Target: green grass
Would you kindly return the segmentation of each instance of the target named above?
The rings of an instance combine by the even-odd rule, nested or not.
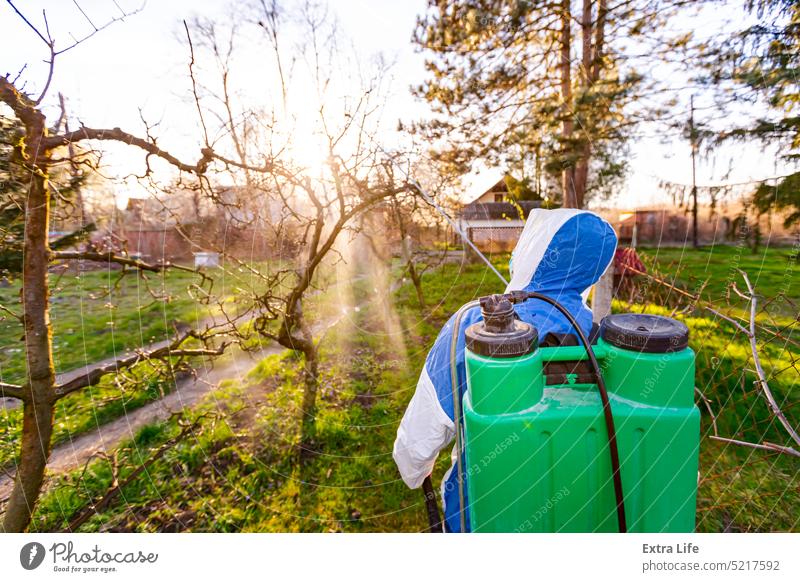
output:
[[[698,531],[797,531],[799,523],[795,508],[800,501],[800,465],[795,458],[719,442],[707,437],[714,433],[710,417],[702,403],[698,403],[703,414],[700,466],[702,476],[698,497]],[[641,249],[640,254],[649,270],[710,302],[720,311],[736,318],[745,326],[749,320],[749,303],[731,290],[733,284],[746,294],[747,290],[740,271],[747,273],[759,299],[758,326],[785,333],[794,326],[800,303],[800,289],[794,282],[800,273],[796,251],[788,248],[762,247],[755,253],[745,246],[717,246],[698,249],[684,248]],[[752,442],[766,441],[780,444],[793,445],[785,431],[776,421],[754,385],[756,378],[750,349],[743,334],[735,335],[732,325],[703,309],[687,316],[678,315],[690,328],[691,346],[697,354],[697,387],[709,398],[721,436]],[[759,353],[772,391],[795,427],[799,425],[796,404],[800,401],[798,367],[800,350],[793,344],[771,338],[769,334],[759,329]],[[657,305],[633,306],[618,304],[616,308],[671,315],[672,310],[662,306],[671,303],[668,297]]]
[[[229,304],[228,310],[235,312],[236,293],[243,288],[251,289],[255,282],[245,269],[230,266],[224,270],[213,270],[209,274],[215,281],[203,280],[199,275],[179,270],[144,274],[130,273],[120,279],[120,271],[94,271],[81,273],[51,274],[51,318],[53,329],[53,354],[57,373],[93,364],[106,358],[121,356],[126,351],[175,338],[177,325],[196,327],[214,313],[218,300]],[[60,400],[56,405],[53,444],[57,445],[79,436],[161,397],[175,388],[175,381],[169,366],[139,364],[126,378],[107,376],[96,386],[83,389]],[[23,330],[20,322],[6,316],[0,324],[0,380],[15,383],[25,382]],[[17,458],[22,421],[21,408],[0,411],[0,468],[9,465]],[[19,283],[18,279],[11,287],[0,289],[0,304],[19,311]]]
[[[172,270],[157,274],[130,273],[119,280],[120,271],[94,271],[77,274],[51,274],[51,317],[53,328],[53,352],[56,369],[59,373],[121,355],[125,351],[174,338],[177,324],[195,327],[216,312],[216,302],[223,301],[229,313],[236,313],[236,303],[257,293],[261,281],[244,267],[230,264],[223,269],[210,271],[213,282],[202,279],[199,275],[179,270]],[[130,374],[130,380],[107,376],[96,386],[80,390],[59,401],[56,406],[53,445],[57,445],[81,435],[155,400],[175,389],[175,380],[168,366],[141,364]],[[0,320],[0,381],[16,383],[25,381],[25,366],[21,323],[9,317]],[[0,410],[0,468],[17,460],[22,421],[21,409]],[[329,317],[334,303],[328,298],[337,291],[333,288],[309,299],[309,313]],[[10,287],[0,290],[0,304],[18,310],[19,280]],[[255,268],[266,270],[270,264],[251,264]],[[330,269],[326,266],[321,276],[331,277]],[[255,337],[253,343],[262,343]]]
[[[689,247],[667,248],[649,248],[639,249],[639,254],[651,270],[654,266],[658,272],[668,274],[668,278],[691,292],[702,292],[703,297],[716,303],[721,302],[730,297],[729,287],[732,282],[746,293],[746,287],[738,270],[745,271],[760,294],[768,298],[783,295],[800,305],[800,286],[794,284],[800,274],[797,252],[790,248],[762,246],[755,254],[747,246],[732,246],[718,245],[693,249]],[[734,304],[740,303],[734,294]]]
[[[181,530],[206,531],[420,531],[426,527],[427,520],[420,491],[409,491],[400,479],[390,453],[399,420],[413,391],[428,348],[450,310],[473,297],[500,289],[496,281],[487,277],[483,267],[447,265],[440,272],[425,276],[428,296],[444,298],[428,318],[420,318],[413,289],[404,286],[395,294],[393,312],[401,331],[388,337],[380,295],[362,281],[352,290],[340,290],[346,300],[373,297],[370,307],[354,312],[327,334],[322,346],[322,367],[317,434],[319,453],[301,463],[297,462],[298,421],[301,369],[293,356],[271,356],[260,363],[243,383],[230,383],[194,415],[216,413],[219,417],[207,418],[193,437],[181,443],[124,491],[124,498],[86,524],[82,530],[163,531]],[[91,498],[101,495],[112,479],[107,462],[94,462],[79,487],[74,487],[79,473],[66,476],[46,495],[37,513],[36,528],[44,531],[66,527],[70,517]],[[121,448],[120,456],[128,472],[179,430],[175,420],[146,430],[157,436],[146,446],[136,440]],[[443,454],[436,472],[440,478],[448,463]],[[462,284],[449,289],[448,279],[458,278]]]
[[[56,370],[62,372],[119,355],[124,351],[174,337],[176,323],[194,325],[208,315],[210,310],[192,297],[188,290],[193,283],[199,285],[201,277],[181,271],[145,275],[130,274],[118,281],[119,271],[95,271],[76,274],[51,274],[51,319],[53,327],[53,352]],[[59,401],[56,406],[53,443],[58,444],[80,435],[160,397],[174,387],[174,382],[167,376],[156,374],[156,369],[148,365],[140,365],[132,375],[138,381],[132,382],[106,377],[99,385],[76,392]],[[0,376],[4,382],[25,382],[25,366],[21,323],[8,317],[0,323]],[[21,410],[17,408],[0,412],[0,468],[10,464],[17,458],[22,419]],[[0,304],[19,311],[19,280],[10,287],[0,290]]]
[[[201,281],[196,275],[180,271],[171,271],[165,274],[128,275],[115,286],[119,271],[94,271],[77,274],[51,275],[51,318],[53,329],[53,352],[56,369],[59,373],[96,362],[129,349],[168,339],[174,335],[174,324],[178,322],[193,325],[208,315],[208,309],[196,301],[187,290],[188,285]],[[25,382],[23,330],[20,322],[7,316],[0,324],[0,377],[5,382],[16,383]],[[19,312],[19,280],[10,287],[0,290],[0,304]]]
[[[80,531],[421,531],[427,524],[421,493],[408,490],[400,480],[390,454],[398,423],[413,391],[427,352],[444,320],[468,299],[503,289],[485,267],[448,265],[425,275],[424,284],[432,309],[422,317],[410,284],[398,289],[389,305],[376,301],[345,318],[323,340],[316,454],[299,461],[296,446],[299,434],[297,414],[301,392],[301,363],[289,354],[264,359],[243,382],[231,382],[191,414],[200,425],[124,489],[121,496],[83,525]],[[710,420],[704,408],[698,503],[698,531],[794,531],[798,527],[795,508],[800,504],[800,468],[794,458],[727,445],[708,439]],[[717,422],[732,436],[755,439],[766,436],[779,441],[781,433],[761,410],[751,410],[731,372],[740,371],[747,358],[746,352],[729,342],[730,330],[705,316],[685,317],[692,330],[692,346],[698,354],[698,384],[716,404],[726,403]],[[64,528],[79,510],[102,495],[113,481],[107,461],[92,462],[84,476],[76,471],[53,482],[37,510],[33,530],[46,531]],[[119,450],[121,480],[180,430],[176,420],[147,428]],[[780,263],[774,262],[758,275],[761,283],[780,281]],[[777,396],[797,401],[797,384],[776,384]],[[775,346],[767,362],[776,369],[791,355]],[[449,462],[449,455],[441,454],[434,476],[438,481]],[[371,296],[371,288],[362,284],[358,296]],[[504,269],[507,257],[496,257],[496,264]],[[664,308],[649,306],[650,310],[664,312]]]

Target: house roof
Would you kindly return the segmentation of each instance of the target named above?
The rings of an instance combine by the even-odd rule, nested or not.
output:
[[[462,208],[460,215],[463,220],[520,219],[519,211],[516,205],[508,202],[476,203],[473,202]],[[522,210],[522,219],[526,219],[532,209],[541,207],[541,201],[521,201],[517,203]]]
[[[484,189],[467,204],[468,205],[476,204],[480,199],[488,193],[508,193],[508,188],[505,179],[505,175],[503,175],[495,182],[488,188]]]

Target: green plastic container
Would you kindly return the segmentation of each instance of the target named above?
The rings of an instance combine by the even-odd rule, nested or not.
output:
[[[473,532],[618,532],[606,426],[596,384],[547,385],[542,365],[548,362],[587,360],[584,347],[539,348],[522,357],[504,358],[480,356],[467,349],[466,358],[468,389],[463,402],[469,513]],[[697,486],[700,412],[694,404],[694,353],[688,347],[661,353],[648,353],[632,348],[622,348],[600,339],[594,350],[601,365],[616,426],[628,532],[690,532],[694,530]]]

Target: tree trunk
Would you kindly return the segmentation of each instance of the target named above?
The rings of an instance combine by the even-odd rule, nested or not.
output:
[[[597,22],[593,29],[592,8],[594,0],[583,0],[581,23],[582,47],[581,76],[583,83],[583,92],[590,92],[599,76],[599,65],[598,61],[603,44],[606,9],[604,0],[599,1]],[[591,154],[591,142],[585,128],[579,148],[578,157],[574,172],[576,207],[580,208],[584,206],[587,187]],[[595,44],[592,43],[593,31],[595,35]]]
[[[414,264],[414,254],[405,221],[400,204],[396,196],[393,196],[391,200],[396,224],[400,235],[402,258],[405,264],[415,289],[421,311],[427,309],[421,282],[421,277]]]
[[[574,172],[574,182],[575,198],[576,208],[583,208],[585,201],[585,197],[588,181],[589,165],[591,154],[591,144],[587,142],[581,146],[580,157],[576,165]]]
[[[421,311],[426,309],[426,304],[422,286],[422,282],[420,274],[418,273],[413,261],[410,257],[407,262],[408,271],[415,289]]]
[[[298,287],[290,295],[288,310],[281,326],[281,331],[278,336],[278,341],[283,347],[303,354],[304,366],[303,396],[300,410],[301,436],[301,451],[310,448],[316,432],[316,403],[318,388],[318,370],[319,364],[318,351],[313,339],[312,331],[307,325],[303,316],[301,293]]]
[[[53,414],[54,408],[51,402],[46,401],[38,403],[25,402],[23,410],[23,424],[20,462],[15,477],[14,487],[8,502],[2,526],[3,532],[23,532],[29,525],[32,513],[39,496],[49,455],[53,424]]]
[[[53,422],[55,375],[52,356],[52,332],[49,319],[48,280],[49,249],[48,240],[50,199],[47,179],[48,151],[40,151],[42,139],[46,133],[44,116],[36,110],[26,121],[25,157],[31,166],[31,181],[26,203],[22,283],[22,295],[27,374],[24,403],[21,454],[13,490],[7,506],[2,529],[8,532],[21,532],[28,526],[41,489],[46,465],[50,451]]]
[[[572,148],[573,131],[574,127],[572,105],[573,105],[571,71],[571,29],[570,0],[562,0],[561,29],[561,58],[560,62],[562,109],[563,120],[562,125],[562,148],[569,152]],[[575,188],[575,165],[570,161],[562,170],[562,188],[563,206],[567,208],[578,208]]]
[[[582,57],[581,74],[583,82],[583,90],[588,93],[598,81],[602,65],[605,36],[604,31],[608,10],[606,0],[598,0],[596,21],[592,16],[593,0],[583,0],[581,24],[582,44]],[[589,135],[583,135],[574,172],[574,185],[576,206],[581,209],[585,203],[592,150]],[[594,35],[594,45],[591,39]]]
[[[303,351],[304,359],[304,389],[301,407],[302,422],[301,423],[301,445],[305,450],[312,444],[316,434],[316,425],[318,382],[319,363],[318,352],[312,341]]]

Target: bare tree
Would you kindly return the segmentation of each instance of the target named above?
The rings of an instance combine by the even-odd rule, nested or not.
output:
[[[109,253],[63,251],[52,252],[48,241],[53,195],[49,178],[63,163],[74,168],[78,162],[76,144],[89,141],[115,141],[125,143],[145,151],[148,161],[155,157],[165,161],[180,171],[202,177],[213,162],[225,163],[225,158],[209,147],[203,147],[196,162],[185,162],[160,147],[152,136],[141,138],[116,128],[100,129],[83,126],[71,131],[62,130],[60,120],[52,134],[40,106],[51,84],[56,58],[108,26],[132,15],[123,11],[101,26],[92,25],[94,32],[60,49],[50,34],[45,11],[43,30],[37,27],[9,1],[23,23],[41,39],[49,52],[47,77],[42,91],[33,99],[15,87],[20,77],[0,76],[0,101],[7,106],[21,125],[23,136],[16,146],[15,159],[28,179],[24,200],[24,236],[23,240],[21,314],[4,305],[3,311],[20,319],[24,329],[25,354],[28,380],[22,385],[0,384],[1,396],[16,398],[23,402],[23,419],[20,460],[11,497],[7,503],[2,527],[4,531],[22,531],[27,527],[41,488],[51,445],[55,405],[58,400],[78,390],[98,383],[102,377],[135,365],[144,359],[193,357],[218,355],[226,348],[226,343],[211,348],[209,334],[192,330],[181,335],[165,348],[141,353],[89,370],[79,378],[57,386],[53,361],[50,317],[48,269],[54,261],[85,260],[115,263],[129,269],[158,272],[179,266],[164,263],[150,264],[128,256]],[[184,345],[190,340],[200,340],[202,347],[188,347]],[[272,164],[266,161],[265,166],[272,170]],[[67,155],[56,154],[64,149]]]
[[[259,4],[248,19],[264,37],[266,50],[275,56],[272,67],[265,61],[264,77],[275,80],[280,109],[267,109],[260,103],[254,109],[234,104],[236,72],[229,57],[237,48],[239,25],[195,21],[187,29],[199,53],[206,50],[216,66],[213,72],[192,70],[193,87],[203,87],[203,93],[194,92],[199,111],[206,111],[200,101],[211,100],[218,106],[214,115],[220,122],[224,137],[238,154],[235,160],[225,160],[230,170],[243,170],[246,188],[259,198],[271,200],[279,209],[270,226],[276,238],[298,232],[302,247],[292,259],[294,267],[250,266],[261,283],[261,290],[252,296],[254,327],[259,334],[303,355],[305,375],[301,408],[300,451],[309,450],[314,444],[319,368],[318,340],[314,335],[320,329],[307,315],[303,305],[328,257],[340,257],[336,243],[342,233],[360,229],[359,216],[380,201],[410,190],[408,184],[388,180],[381,149],[376,142],[383,103],[383,84],[388,66],[380,59],[365,67],[356,56],[340,48],[340,35],[334,18],[321,6],[308,2],[295,13],[287,14],[274,2]],[[267,147],[283,164],[255,172],[251,156]],[[281,22],[290,22],[304,43],[288,49],[278,41]],[[317,163],[302,161],[306,149],[319,149]],[[283,63],[292,63],[288,72]],[[297,101],[304,107],[292,108]]]
[[[162,148],[150,125],[145,124],[144,138],[117,128],[97,128],[81,125],[74,130],[58,129],[51,133],[41,106],[52,78],[55,58],[66,50],[57,48],[46,23],[42,31],[9,2],[20,18],[47,46],[50,67],[43,91],[34,100],[18,88],[19,78],[0,77],[0,101],[9,107],[22,126],[23,137],[18,144],[18,155],[29,182],[24,196],[25,220],[22,308],[28,381],[21,385],[1,384],[0,395],[23,401],[23,421],[20,463],[2,524],[5,531],[22,531],[27,527],[40,492],[51,445],[56,401],[147,359],[183,360],[221,354],[230,342],[213,341],[221,326],[183,332],[164,348],[146,350],[108,365],[98,366],[66,384],[57,385],[53,361],[50,318],[48,268],[56,261],[94,261],[119,265],[125,271],[193,270],[163,261],[148,262],[115,250],[53,251],[48,244],[52,195],[49,178],[62,163],[74,168],[78,156],[105,141],[121,142],[144,152],[146,169],[141,178],[155,187],[153,160],[160,160],[178,174],[177,184],[191,183],[198,194],[221,208],[240,205],[223,196],[215,176],[222,174],[243,182],[253,198],[268,197],[277,207],[272,220],[275,232],[301,232],[304,244],[293,268],[254,265],[229,255],[231,262],[255,276],[260,284],[244,310],[259,334],[303,355],[306,369],[301,415],[303,450],[313,444],[316,411],[319,359],[315,329],[303,312],[303,303],[325,259],[336,252],[335,244],[341,233],[357,228],[356,217],[381,200],[408,190],[407,184],[386,186],[375,138],[385,64],[379,62],[371,75],[355,68],[358,84],[347,78],[348,99],[330,95],[336,83],[330,65],[338,56],[335,25],[326,13],[309,4],[298,15],[308,42],[293,59],[304,59],[317,89],[318,104],[316,130],[324,146],[325,159],[318,169],[297,164],[291,153],[293,126],[276,122],[275,111],[261,104],[236,103],[231,63],[237,27],[231,24],[225,31],[228,44],[215,43],[221,30],[197,23],[185,26],[189,51],[189,76],[201,134],[197,161],[187,161]],[[207,91],[196,50],[209,47],[222,82],[220,91]],[[240,338],[247,333],[240,318],[229,316],[221,303],[226,333]],[[281,63],[275,29],[280,19],[263,28]],[[282,67],[279,73],[282,95],[292,94]],[[123,12],[94,32],[131,15]],[[192,30],[206,41],[194,46]],[[17,315],[11,307],[0,306],[4,312]],[[245,222],[249,215],[240,213],[236,215]]]
[[[428,308],[422,282],[425,272],[440,265],[447,258],[447,244],[438,250],[430,243],[442,240],[443,218],[420,194],[415,185],[414,189],[404,189],[388,197],[371,211],[372,224],[362,230],[374,255],[384,262],[390,261],[393,254],[399,255],[402,266],[401,278],[408,276],[414,287],[420,309],[424,311]],[[400,160],[395,156],[382,162],[383,174],[388,190],[395,190],[398,181],[396,169],[405,166],[414,166],[414,172],[400,171],[405,175],[414,175],[425,180],[427,194],[440,199],[444,190],[451,185],[452,178],[446,173],[436,175],[420,158]]]

